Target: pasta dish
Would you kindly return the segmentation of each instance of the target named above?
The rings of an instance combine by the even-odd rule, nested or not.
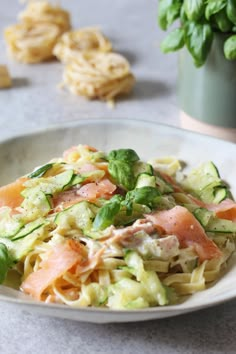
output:
[[[62,157],[53,159],[46,164],[36,168],[30,173],[21,177],[14,182],[0,188],[0,281],[4,284],[13,273],[18,277],[20,290],[37,300],[49,303],[59,303],[74,307],[101,307],[122,310],[162,306],[178,303],[184,295],[189,295],[205,289],[210,283],[218,279],[222,270],[235,249],[236,221],[236,204],[233,200],[228,187],[221,179],[218,171],[213,162],[205,162],[195,168],[187,174],[182,171],[180,162],[173,157],[161,157],[152,159],[147,162],[142,161],[133,149],[117,149],[106,153],[86,145],[78,145],[66,150]]]

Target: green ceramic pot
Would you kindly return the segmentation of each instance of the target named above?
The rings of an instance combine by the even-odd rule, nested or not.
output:
[[[203,123],[219,127],[230,128],[236,128],[236,60],[232,61],[228,61],[224,56],[223,49],[224,42],[227,37],[225,34],[215,34],[214,40],[212,45],[212,49],[206,62],[200,69],[194,66],[192,58],[186,49],[181,50],[179,60],[179,81],[178,79],[179,103],[182,111],[185,115]]]

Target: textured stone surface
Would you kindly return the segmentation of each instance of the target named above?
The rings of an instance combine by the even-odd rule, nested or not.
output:
[[[73,22],[75,26],[99,25],[112,40],[117,51],[123,53],[129,59],[137,81],[132,97],[118,101],[114,110],[109,110],[105,104],[97,101],[90,102],[55,88],[60,81],[62,70],[61,64],[55,62],[29,66],[16,63],[5,56],[5,47],[1,34],[0,45],[0,63],[8,65],[14,84],[14,89],[0,91],[0,137],[8,137],[40,126],[84,118],[101,118],[124,117],[155,120],[178,126],[178,112],[176,100],[176,55],[165,56],[160,53],[158,46],[163,35],[156,26],[156,1],[134,0],[83,0],[79,1],[65,0],[60,2],[73,12]],[[234,332],[236,325],[236,302],[232,301],[226,304],[198,312],[174,318],[142,323],[95,325],[45,317],[31,314],[6,304],[0,303],[0,354],[28,353],[55,353],[59,354],[80,353],[139,353],[182,354],[235,353],[236,339]],[[16,0],[0,0],[0,33],[6,25],[15,22],[15,18],[20,6]]]
[[[81,323],[65,320],[36,316],[2,304],[0,308],[1,319],[0,338],[0,352],[6,354],[27,353],[46,354],[67,354],[82,353],[86,354],[97,353],[131,354],[135,353],[176,354],[231,354],[235,353],[236,341],[235,337],[236,315],[236,302],[231,302],[223,305],[198,312],[173,318],[139,323],[98,325],[94,324]]]

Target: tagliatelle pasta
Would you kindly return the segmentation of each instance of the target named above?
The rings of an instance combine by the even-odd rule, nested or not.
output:
[[[56,56],[58,59],[66,64],[63,75],[63,81],[59,86],[61,87],[66,86],[73,94],[84,96],[90,99],[96,98],[107,101],[109,105],[113,108],[114,104],[114,98],[119,95],[126,94],[130,92],[134,84],[135,79],[130,70],[130,66],[127,60],[120,54],[112,53],[112,44],[102,33],[98,28],[89,27],[71,31],[70,18],[69,13],[57,5],[52,5],[45,1],[30,1],[25,10],[19,14],[20,23],[8,27],[5,31],[5,38],[10,55],[17,60],[24,63],[36,63],[50,59]]]
[[[39,23],[50,24],[54,24],[59,27],[61,34],[71,29],[70,16],[69,12],[63,9],[58,5],[53,5],[46,1],[30,1],[27,6],[26,9],[19,14],[19,21],[30,25],[34,25]]]
[[[112,49],[112,45],[110,41],[104,36],[98,28],[89,27],[85,28],[68,32],[62,35],[54,49],[53,53],[60,61],[64,62],[68,62],[75,59],[83,52],[110,52]]]
[[[7,42],[10,55],[14,57],[17,60],[24,63],[37,63],[52,58],[52,51],[60,35],[60,31],[57,25],[46,23],[40,23],[36,25],[29,24],[23,23],[18,24],[8,27],[5,31],[5,38]]]
[[[131,149],[123,149],[113,150],[107,153],[86,145],[77,145],[65,151],[62,157],[54,159],[13,183],[0,188],[0,282],[7,282],[13,273],[19,277],[20,289],[37,300],[64,304],[75,308],[91,306],[115,309],[136,309],[178,303],[183,295],[190,295],[203,290],[212,282],[218,279],[235,249],[236,223],[236,204],[229,196],[229,191],[221,179],[213,162],[207,162],[183,177],[182,182],[177,182],[176,175],[180,168],[180,163],[175,158],[165,157],[149,160],[154,161],[153,165],[140,160],[136,152]],[[197,195],[204,192],[203,199]],[[161,161],[161,168],[157,165],[157,161]]]
[[[53,57],[53,49],[57,41],[61,34],[70,29],[70,18],[69,13],[58,6],[54,6],[44,1],[37,1],[29,3],[25,11],[20,14],[20,23],[10,26],[5,31],[5,38],[10,55],[20,62],[27,63],[35,63],[47,60]]]
[[[97,98],[108,101],[121,94],[126,94],[130,92],[134,84],[134,77],[130,70],[129,62],[121,55],[114,53],[98,53],[94,54],[90,53],[82,53],[77,59],[72,61],[65,66],[63,77],[63,82],[68,89],[74,94],[81,95],[91,99],[93,98]]]

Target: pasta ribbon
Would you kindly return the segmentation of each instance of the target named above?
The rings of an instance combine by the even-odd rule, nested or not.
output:
[[[179,161],[179,160],[174,157],[170,156],[164,156],[166,157],[161,157],[152,159],[147,162],[152,165],[154,169],[156,169],[171,176],[175,176],[177,172],[181,169],[181,165]]]
[[[194,293],[205,289],[205,281],[204,272],[207,261],[204,261],[201,265],[194,269],[192,273],[175,274],[168,277],[163,281],[165,285],[172,286],[173,286],[179,295],[185,295]]]

